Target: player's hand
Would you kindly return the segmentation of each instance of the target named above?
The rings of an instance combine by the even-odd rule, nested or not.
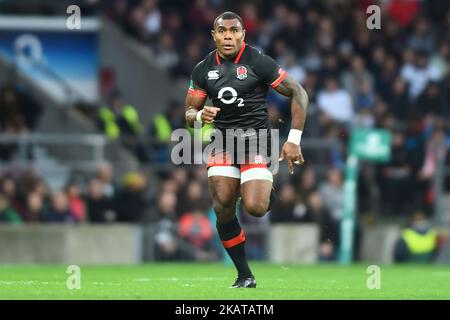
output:
[[[220,110],[220,108],[212,106],[205,106],[203,109],[203,111],[201,117],[203,122],[206,123],[212,123],[217,114]]]
[[[288,169],[291,174],[293,174],[293,166],[294,164],[299,165],[303,165],[305,161],[304,160],[303,155],[302,155],[300,146],[290,142],[286,142],[283,146],[281,151],[281,155],[280,156],[279,161],[286,159],[288,164]]]

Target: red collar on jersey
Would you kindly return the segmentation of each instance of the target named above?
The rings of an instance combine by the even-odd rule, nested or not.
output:
[[[238,63],[245,49],[246,45],[245,41],[244,41],[241,47],[241,48],[238,53],[234,62],[236,64]],[[217,49],[215,55],[215,56],[217,64],[219,65],[221,64],[220,60]]]

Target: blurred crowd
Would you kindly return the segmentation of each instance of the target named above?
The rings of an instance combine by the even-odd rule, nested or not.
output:
[[[113,167],[106,162],[98,167],[95,174],[87,180],[80,177],[73,177],[62,190],[51,189],[44,178],[35,170],[8,169],[0,173],[0,223],[15,224],[57,223],[78,225],[85,223],[139,223],[143,225],[156,225],[157,230],[153,233],[155,244],[155,258],[163,260],[186,259],[214,260],[220,256],[218,240],[215,236],[215,224],[209,197],[203,192],[207,186],[207,178],[204,167],[200,166],[189,169],[180,167],[171,172],[155,176],[155,181],[149,181],[150,174],[142,172],[128,172],[119,180],[114,179]]]
[[[145,225],[152,224],[156,226],[154,234],[156,258],[164,260],[188,259],[213,260],[221,255],[220,243],[215,231],[215,217],[209,195],[206,168],[200,165],[189,167],[178,167],[168,172],[160,172],[153,176],[143,172],[131,172],[126,174],[119,180],[114,179],[113,167],[106,163],[97,168],[95,175],[88,180],[74,176],[62,190],[52,190],[43,177],[33,170],[9,169],[2,172],[0,176],[0,222],[13,224],[48,223],[82,224],[87,223],[139,223]],[[340,171],[336,169],[330,169],[325,181],[319,182],[313,169],[307,168],[295,185],[288,183],[281,186],[270,214],[263,219],[256,219],[246,214],[242,206],[238,207],[237,214],[246,225],[260,225],[261,232],[269,223],[317,223],[320,229],[321,255],[324,260],[334,260],[339,236],[339,223],[343,208],[343,180]],[[262,259],[266,256],[263,250],[265,238],[259,231],[248,235],[249,256],[254,259]]]
[[[388,129],[393,135],[391,160],[384,164],[363,164],[358,188],[360,212],[375,210],[392,215],[408,214],[419,209],[429,216],[432,212],[435,198],[434,182],[438,158],[442,155],[448,165],[447,147],[450,142],[450,2],[437,0],[381,1],[359,0],[323,1],[301,0],[281,1],[163,0],[82,1],[84,12],[106,16],[120,26],[126,34],[136,39],[153,52],[155,59],[176,80],[184,79],[186,83],[194,66],[215,48],[210,33],[214,18],[223,11],[231,10],[242,16],[246,33],[246,42],[269,54],[305,88],[309,97],[309,112],[304,138],[320,137],[341,142],[325,152],[326,170],[317,170],[311,153],[303,153],[308,164],[289,179],[276,185],[279,197],[267,219],[253,220],[240,211],[241,218],[250,223],[258,224],[292,222],[318,224],[320,228],[320,257],[325,260],[334,260],[339,237],[339,224],[343,209],[343,174],[348,136],[351,129],[356,127]],[[192,169],[177,167],[169,174],[158,174],[149,182],[144,174],[130,173],[118,184],[112,183],[111,167],[105,166],[83,188],[72,182],[64,191],[50,192],[43,181],[27,173],[20,177],[4,176],[1,180],[0,221],[91,222],[125,221],[130,222],[157,222],[159,227],[156,237],[158,258],[168,260],[187,256],[205,260],[217,257],[219,251],[215,245],[214,216],[208,194],[206,170],[202,165]],[[146,137],[141,142],[130,145],[144,164],[169,162],[170,131],[185,126],[183,101],[170,101],[165,112],[148,121],[140,119],[134,108],[113,94],[104,110],[98,117],[99,127],[108,135]],[[281,138],[286,137],[290,127],[289,100],[271,91],[268,100],[268,112],[272,127],[280,129]],[[381,8],[381,29],[369,30],[366,25],[366,7],[377,3]],[[252,258],[259,258],[261,239],[249,237],[249,247],[255,244]],[[182,238],[199,250],[194,253],[179,243]],[[375,193],[380,207],[375,209],[371,200]],[[1,124],[2,130],[10,126]]]

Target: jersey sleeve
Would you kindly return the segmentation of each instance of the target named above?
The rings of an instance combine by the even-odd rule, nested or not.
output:
[[[255,67],[255,71],[260,79],[267,85],[269,85],[273,88],[275,88],[284,80],[288,73],[280,67],[276,61],[267,55],[260,52],[258,52],[254,63]]]
[[[205,88],[205,78],[202,70],[203,70],[202,66],[203,62],[199,62],[194,68],[191,75],[188,92],[189,94],[201,97],[207,97],[207,94]]]

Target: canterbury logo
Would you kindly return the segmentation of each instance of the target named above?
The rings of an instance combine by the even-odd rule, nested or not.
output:
[[[208,80],[218,79],[219,77],[219,71],[217,70],[212,70],[208,72]]]

